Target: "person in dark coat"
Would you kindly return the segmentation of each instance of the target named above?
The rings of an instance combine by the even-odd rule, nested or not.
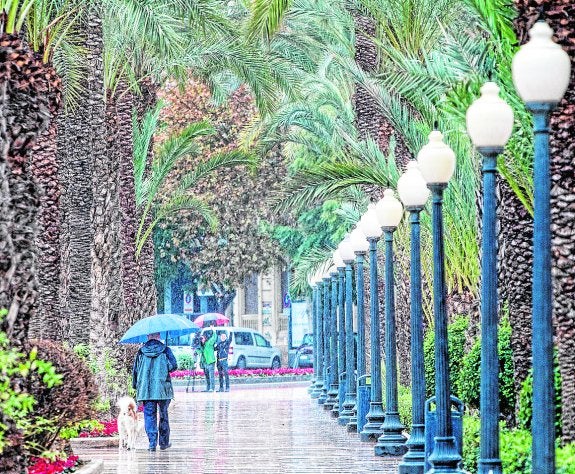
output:
[[[220,340],[216,343],[214,347],[217,355],[217,367],[219,379],[219,392],[224,392],[224,379],[225,381],[225,391],[228,392],[230,388],[229,376],[228,369],[228,356],[229,348],[231,340],[227,338],[227,334],[223,333],[220,336]]]
[[[136,391],[136,398],[138,402],[143,402],[144,412],[145,430],[148,436],[150,451],[155,451],[158,443],[158,431],[159,433],[159,446],[162,451],[172,446],[169,441],[170,433],[168,414],[169,405],[174,396],[170,373],[177,369],[177,361],[170,348],[161,342],[159,333],[147,335],[148,340],[139,350],[136,356],[133,369],[133,387]],[[159,425],[157,419],[159,410]]]

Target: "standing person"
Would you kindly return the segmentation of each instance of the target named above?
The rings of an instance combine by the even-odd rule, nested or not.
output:
[[[214,349],[214,345],[217,339],[217,335],[215,331],[207,331],[200,338],[201,343],[202,357],[205,372],[207,380],[207,386],[205,392],[215,392],[215,366],[216,358]]]
[[[215,348],[217,356],[217,366],[219,377],[219,392],[224,392],[224,378],[225,380],[225,391],[229,392],[230,385],[229,381],[228,364],[228,353],[231,340],[228,339],[226,333],[222,333],[220,336],[220,340],[215,344]]]
[[[158,443],[158,431],[159,433],[159,446],[162,451],[172,446],[169,441],[170,433],[168,414],[169,405],[174,396],[170,373],[177,369],[177,362],[171,350],[161,342],[159,332],[147,336],[148,340],[139,350],[134,361],[133,374],[133,387],[136,391],[136,398],[138,402],[143,402],[144,412],[145,430],[149,440],[149,451],[155,451]],[[157,418],[159,410],[159,426]]]

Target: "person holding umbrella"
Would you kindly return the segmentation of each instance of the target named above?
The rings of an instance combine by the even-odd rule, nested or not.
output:
[[[136,391],[136,398],[138,402],[143,402],[145,428],[149,441],[149,451],[155,451],[158,443],[158,431],[159,433],[159,446],[162,451],[172,446],[169,441],[170,433],[168,410],[169,405],[174,396],[170,373],[177,369],[177,361],[170,348],[163,344],[160,340],[160,333],[147,334],[147,341],[139,350],[134,361],[133,372],[133,387]],[[158,411],[159,413],[159,425],[158,422]]]

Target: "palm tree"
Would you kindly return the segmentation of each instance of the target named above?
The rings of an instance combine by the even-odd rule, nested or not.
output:
[[[29,338],[38,338],[61,339],[63,335],[60,317],[60,303],[58,294],[60,279],[60,193],[59,166],[57,158],[57,138],[58,120],[53,119],[49,127],[38,139],[32,149],[31,172],[40,192],[40,205],[38,217],[38,230],[35,244],[38,257],[38,270],[39,296],[38,305],[30,324]],[[67,99],[64,107],[73,107],[75,95],[81,90],[82,86],[79,81],[83,64],[81,50],[76,42],[77,34],[75,26],[79,13],[70,3],[51,0],[34,1],[27,18],[27,36],[34,50],[41,55],[44,63],[52,63],[63,80],[63,96]]]
[[[94,195],[93,182],[94,170],[105,166],[106,146],[106,130],[103,61],[102,8],[102,0],[97,0],[86,5],[83,11],[78,41],[85,50],[85,72],[82,78],[84,87],[76,99],[76,107],[67,111],[58,130],[58,153],[61,166],[62,194],[61,198],[62,216],[61,258],[62,274],[60,297],[62,319],[67,326],[65,330],[65,338],[73,345],[89,342],[90,322],[90,314],[92,310],[92,255],[94,231],[92,216],[95,209],[102,210],[102,200],[105,196]]]
[[[573,36],[575,25],[571,2],[567,1],[552,2],[544,0],[539,2],[527,2],[523,0],[515,0],[518,15],[514,24],[521,44],[527,41],[527,32],[539,15],[538,8],[543,9],[546,20],[554,30],[556,40],[568,52],[572,62],[571,79],[567,93],[551,117],[551,136],[550,140],[552,191],[552,222],[555,288],[554,295],[554,309],[559,363],[562,380],[561,390],[562,402],[562,442],[575,442],[575,348],[573,334],[575,334],[575,289],[573,282],[575,277],[574,244],[575,229],[572,214],[573,192],[575,175],[572,164],[572,158],[575,148],[575,140],[570,132],[573,128],[573,105],[575,101],[575,69],[574,64],[575,50]]]
[[[36,237],[36,221],[39,204],[38,190],[34,182],[30,168],[29,151],[39,137],[47,128],[60,103],[60,80],[52,66],[36,55],[21,33],[32,1],[11,1],[5,0],[0,3],[0,35],[2,71],[0,81],[0,179],[2,183],[0,190],[1,213],[0,228],[1,241],[0,252],[0,305],[10,311],[0,327],[15,345],[21,345],[26,337],[30,320],[36,307],[37,285],[34,242]]]

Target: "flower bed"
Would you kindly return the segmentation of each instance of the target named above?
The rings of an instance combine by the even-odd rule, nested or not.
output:
[[[241,378],[248,377],[269,377],[303,375],[311,375],[313,372],[313,368],[300,368],[296,369],[290,368],[281,368],[277,369],[229,369],[229,376]],[[179,370],[171,373],[172,378],[177,379],[185,378],[191,376],[197,376],[204,377],[204,371],[188,370]],[[216,376],[218,373],[216,370]]]
[[[95,427],[89,431],[84,430],[79,432],[78,437],[82,438],[99,437],[110,437],[114,436],[118,434],[118,430],[117,419],[112,420],[107,422],[100,422],[100,426]]]
[[[71,454],[67,459],[58,459],[53,461],[43,458],[32,458],[28,471],[29,474],[45,474],[68,473],[74,472],[80,464],[79,457]]]

